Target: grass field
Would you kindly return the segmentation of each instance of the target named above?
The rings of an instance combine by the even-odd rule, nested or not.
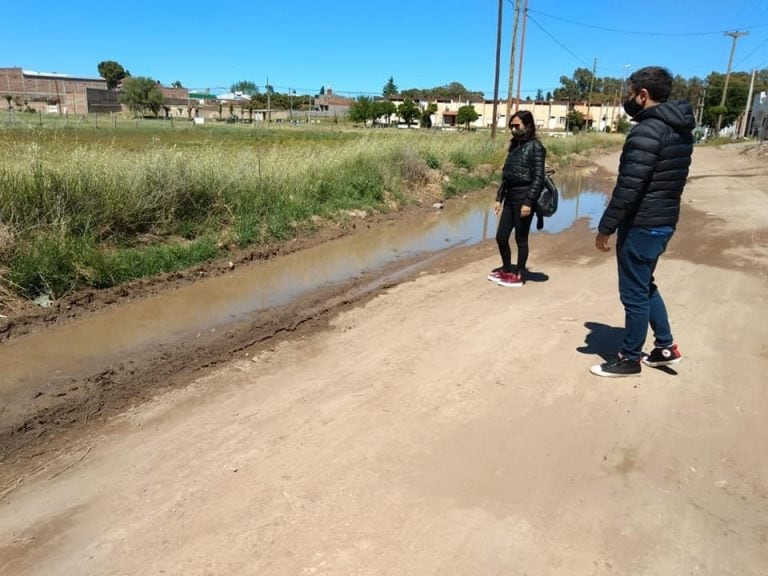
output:
[[[88,122],[68,120],[38,126],[33,121],[4,123],[0,129],[0,285],[25,297],[47,294],[54,297],[85,287],[108,287],[139,277],[181,269],[216,257],[231,244],[242,247],[283,240],[308,232],[324,221],[344,219],[350,210],[389,211],[417,201],[419,189],[434,169],[450,177],[443,191],[445,197],[487,185],[495,176],[479,176],[474,169],[481,164],[501,165],[505,154],[506,134],[492,141],[487,132],[446,132],[422,130],[358,129],[343,126],[289,125],[268,128],[256,125],[194,125],[184,122],[150,121]],[[553,165],[564,160],[570,152],[617,144],[618,139],[597,135],[545,140]]]

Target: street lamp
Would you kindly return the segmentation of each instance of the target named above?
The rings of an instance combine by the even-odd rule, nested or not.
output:
[[[296,93],[294,89],[289,89],[290,112],[290,117],[291,123],[293,120],[293,104],[292,106],[293,97]]]

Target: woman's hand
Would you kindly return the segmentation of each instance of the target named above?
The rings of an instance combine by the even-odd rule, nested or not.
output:
[[[531,206],[523,205],[521,207],[521,217],[525,218],[526,217],[530,216],[532,214],[532,210]]]
[[[501,203],[500,201],[496,201],[494,207],[494,214],[497,215],[500,213],[501,209]]]

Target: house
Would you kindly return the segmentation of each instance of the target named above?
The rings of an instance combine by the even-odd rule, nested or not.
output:
[[[84,114],[89,112],[89,92],[93,99],[94,107],[108,106],[107,100],[99,99],[94,91],[107,91],[106,79],[101,78],[72,76],[55,72],[49,73],[36,72],[16,67],[0,68],[0,109],[12,108],[19,111],[30,110],[47,113],[72,114]]]
[[[35,72],[16,67],[0,69],[0,109],[13,109],[19,111],[31,111],[56,114],[119,113],[125,109],[119,101],[120,90],[108,90],[106,80],[102,78],[77,77],[64,74]],[[189,97],[187,89],[182,87],[166,87],[157,85],[164,98],[164,111],[166,117],[189,117]]]
[[[746,128],[746,135],[750,137],[756,137],[764,141],[768,136],[768,92],[760,92],[754,96],[750,112],[749,121]]]
[[[586,102],[552,101],[527,101],[511,102],[508,112],[508,102],[504,100],[497,103],[496,116],[496,128],[504,128],[508,125],[507,115],[515,113],[515,103],[518,110],[526,110],[532,113],[538,130],[549,131],[566,131],[570,129],[567,125],[568,113],[574,110],[581,112],[588,121],[590,128],[603,131],[608,127],[615,131],[619,119],[626,114],[621,106],[606,104],[593,104],[588,106]],[[457,120],[458,111],[462,106],[471,105],[478,114],[478,119],[469,125],[474,128],[486,128],[493,125],[493,100],[472,101],[464,100],[439,100],[433,101],[420,100],[415,103],[423,110],[431,103],[437,104],[437,111],[431,116],[432,126],[438,128],[449,129],[458,127]],[[388,98],[397,106],[405,102],[401,97]]]

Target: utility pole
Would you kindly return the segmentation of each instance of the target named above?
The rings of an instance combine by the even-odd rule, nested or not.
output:
[[[733,59],[735,51],[736,42],[739,37],[748,35],[747,31],[735,31],[731,32],[725,32],[724,34],[733,38],[733,40],[729,58],[725,82],[721,99],[720,106],[721,110],[725,105],[727,92]],[[718,114],[716,131],[716,135],[719,135],[722,121],[722,113]]]
[[[523,69],[523,63],[525,40],[526,24],[527,20],[528,0],[525,0],[523,12],[522,32],[521,39],[519,62],[518,71],[517,86],[515,106],[515,112],[517,112],[519,107],[520,99],[521,82]]]
[[[508,96],[506,110],[506,122],[508,123],[511,115],[514,86],[515,58],[515,54],[517,39],[517,34],[521,0],[516,0],[515,4],[513,30],[510,57],[510,68],[508,84]]]
[[[271,124],[271,85],[270,87],[268,76],[266,78],[266,84],[265,88],[267,92],[267,124]]]
[[[495,67],[495,75],[493,101],[492,114],[491,139],[495,139],[497,127],[498,96],[500,63],[502,29],[503,3],[504,0],[499,0],[498,5],[497,36]]]
[[[591,100],[593,92],[594,83],[597,61],[596,56],[593,62],[593,67],[591,75],[589,92],[588,96],[587,107],[587,116],[586,120],[587,126],[587,131],[589,131],[589,120],[591,116]],[[594,128],[594,121],[593,126]]]
[[[749,122],[749,115],[753,93],[756,70],[753,68],[749,90],[746,104],[744,113],[744,117],[740,127],[739,134],[740,137],[744,137],[746,133],[746,129]]]

